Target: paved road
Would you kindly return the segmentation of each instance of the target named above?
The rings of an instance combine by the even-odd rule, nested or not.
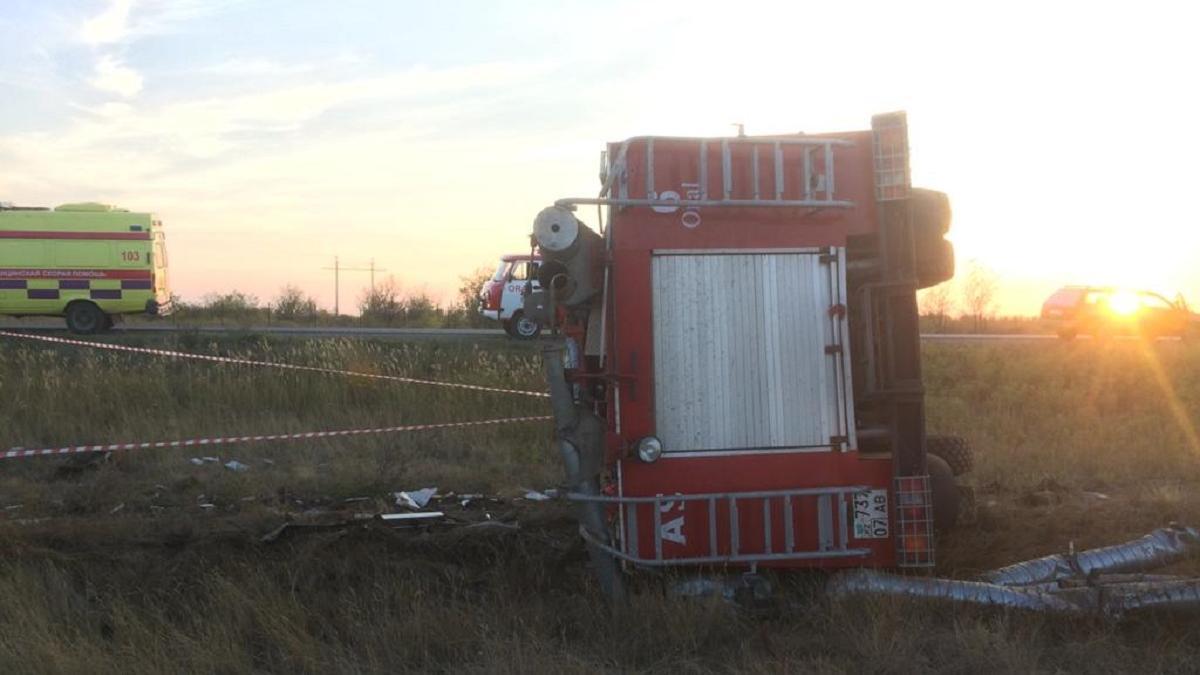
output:
[[[320,338],[337,337],[366,337],[378,339],[409,340],[437,339],[446,340],[497,340],[507,338],[501,329],[336,327],[204,325],[178,325],[165,321],[152,323],[129,323],[120,325],[114,329],[113,334],[196,331],[206,333],[260,333]],[[1054,335],[977,334],[923,334],[921,339],[932,342],[997,342],[1008,343],[1054,341],[1060,339]],[[31,322],[23,321],[0,321],[0,330],[64,331],[63,323],[48,320]],[[1178,340],[1178,338],[1158,338],[1162,340]],[[1080,339],[1089,339],[1084,335]]]
[[[113,329],[112,334],[158,333],[164,332],[241,333],[260,333],[322,338],[335,337],[366,337],[404,340],[427,339],[453,339],[464,340],[497,339],[507,337],[502,329],[385,328],[363,327],[254,326],[224,325],[185,325],[168,322],[130,323],[120,324]],[[47,321],[0,322],[0,330],[48,332],[66,330],[61,322]]]

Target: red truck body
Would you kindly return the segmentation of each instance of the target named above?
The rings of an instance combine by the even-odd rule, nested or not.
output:
[[[697,139],[641,137],[609,145],[601,198],[560,200],[559,207],[599,204],[609,208],[592,301],[557,310],[561,330],[578,353],[565,372],[580,401],[604,421],[603,501],[612,536],[607,549],[629,563],[653,566],[675,564],[794,567],[927,566],[934,560],[915,309],[920,237],[914,234],[904,115],[877,116],[872,129],[835,134]],[[567,257],[542,248],[544,258]],[[658,450],[640,456],[642,446]]]

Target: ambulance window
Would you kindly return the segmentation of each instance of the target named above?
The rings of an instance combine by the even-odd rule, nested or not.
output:
[[[519,262],[514,264],[512,270],[510,278],[517,281],[523,281],[529,279],[528,268],[528,263],[524,262]]]

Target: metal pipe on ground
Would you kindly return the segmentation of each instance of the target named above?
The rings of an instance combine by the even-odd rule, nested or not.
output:
[[[1096,574],[1105,574],[1139,572],[1158,568],[1200,554],[1200,531],[1193,528],[1173,525],[1154,531],[1136,540],[1116,545],[1087,550],[1072,554],[1057,554],[1015,564],[982,574],[982,580],[1003,585],[1028,585]]]
[[[860,570],[838,574],[830,578],[826,590],[833,597],[866,596],[901,596],[989,607],[1001,607],[1069,614],[1093,614],[1115,619],[1133,613],[1156,610],[1200,612],[1200,580],[1168,575],[1130,574],[1165,566],[1200,555],[1200,532],[1193,528],[1171,525],[1126,543],[1069,554],[1060,554],[1022,562],[983,574],[980,581],[899,576],[873,570]]]

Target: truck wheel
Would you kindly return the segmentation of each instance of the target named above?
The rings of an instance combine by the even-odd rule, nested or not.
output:
[[[927,467],[930,478],[931,496],[933,504],[933,522],[935,531],[945,532],[953,528],[957,522],[961,508],[961,501],[959,491],[949,464],[936,455],[928,455],[927,460]]]
[[[107,324],[107,317],[96,305],[90,302],[80,301],[71,304],[67,307],[65,319],[68,329],[74,334],[89,335],[104,330]]]
[[[955,269],[955,259],[953,245],[943,237],[949,230],[951,219],[951,208],[947,195],[942,192],[914,187],[911,192],[912,236],[915,249],[916,274],[919,289],[931,287],[953,278]]]
[[[510,333],[514,338],[521,339],[534,339],[541,333],[541,325],[537,322],[527,318],[522,311],[517,311],[513,316],[510,323],[511,327]]]
[[[922,241],[922,249],[917,252],[916,262],[918,285],[918,289],[928,288],[952,279],[955,271],[955,258],[953,245],[948,241],[939,237],[935,239]]]
[[[974,464],[974,453],[966,439],[956,436],[945,436],[931,435],[927,437],[927,454],[938,457],[944,461],[951,470],[953,476],[960,476],[970,471]]]

